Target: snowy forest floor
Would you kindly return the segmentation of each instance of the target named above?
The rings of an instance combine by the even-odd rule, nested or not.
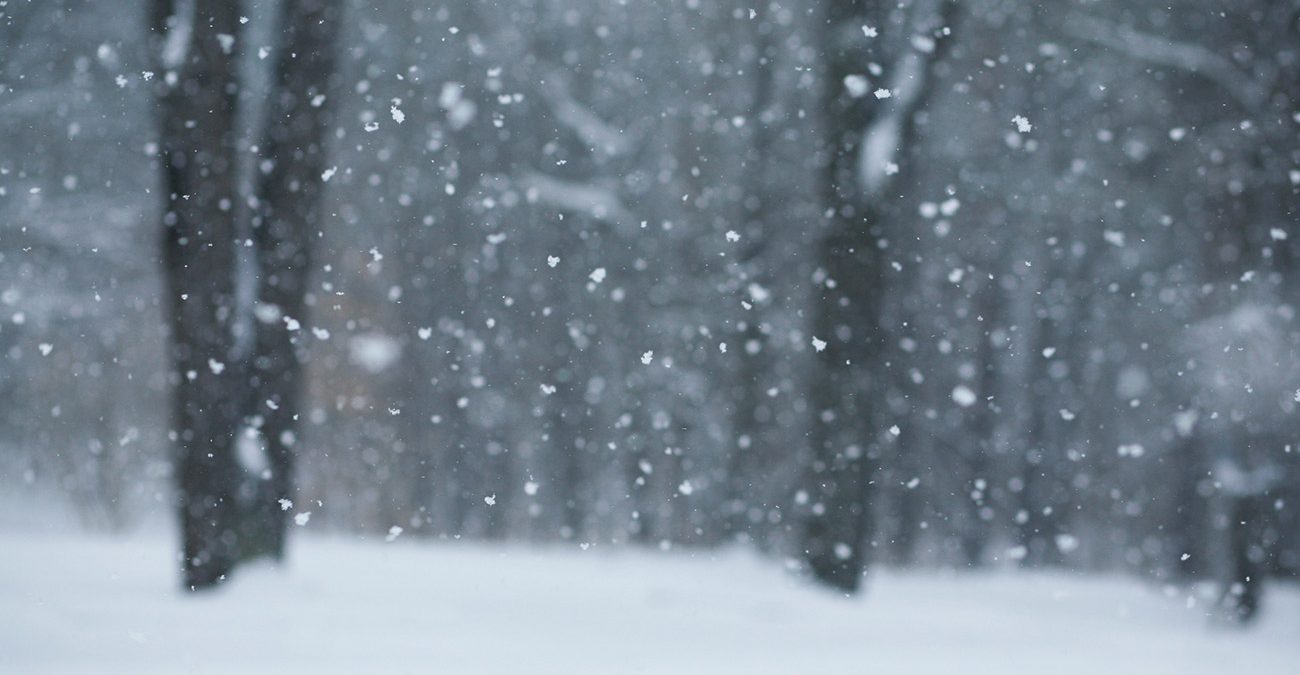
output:
[[[545,549],[461,543],[359,541],[307,534],[295,538],[288,566],[244,569],[222,590],[192,598],[179,592],[171,562],[174,542],[162,533],[117,537],[0,531],[0,673],[348,672],[501,673],[1163,673],[1295,673],[1300,659],[1300,589],[1275,583],[1268,590],[1261,622],[1247,630],[1210,627],[1203,601],[1189,607],[1187,590],[1169,591],[1128,578],[1001,572],[962,573],[881,571],[873,575],[865,596],[849,600],[810,586],[782,571],[779,565],[741,552]]]

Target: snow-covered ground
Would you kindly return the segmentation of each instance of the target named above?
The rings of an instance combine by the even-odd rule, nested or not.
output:
[[[177,592],[170,539],[161,534],[113,538],[66,534],[0,532],[0,673],[372,673],[987,673],[1292,674],[1300,672],[1300,590],[1273,586],[1260,624],[1248,630],[1212,628],[1202,602],[1188,608],[1188,596],[1126,579],[1000,572],[963,574],[885,572],[874,576],[866,596],[850,600],[807,586],[771,563],[740,552],[707,553],[523,548],[404,540],[363,542],[309,535],[296,538],[288,567],[247,569],[222,590],[192,598]]]

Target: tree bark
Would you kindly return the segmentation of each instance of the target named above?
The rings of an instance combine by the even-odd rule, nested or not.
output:
[[[342,14],[342,0],[285,0],[282,6],[281,44],[261,150],[263,160],[270,163],[258,183],[259,206],[253,228],[258,270],[257,327],[252,372],[254,397],[251,414],[261,421],[271,473],[253,506],[252,552],[282,558],[289,512],[278,505],[293,496],[292,473],[301,402],[302,368],[313,239],[322,216],[323,173],[327,170],[326,135],[332,120],[328,93],[335,68],[335,52]]]
[[[192,7],[182,7],[171,0],[156,0],[151,15],[163,71],[160,130],[167,198],[164,219],[163,263],[171,309],[176,428],[178,493],[182,534],[184,587],[197,590],[220,583],[240,560],[263,555],[282,557],[288,514],[278,500],[291,498],[291,476],[301,382],[300,335],[304,321],[312,234],[319,217],[328,109],[319,99],[328,87],[341,9],[340,0],[286,0],[282,7],[281,46],[261,151],[265,171],[258,182],[253,231],[259,285],[255,315],[261,320],[250,359],[235,354],[231,325],[235,319],[238,224],[236,123],[238,88],[238,43],[241,3],[228,0],[196,0]],[[247,419],[262,430],[270,468],[267,476],[250,476],[236,459],[235,437]]]
[[[234,371],[224,370],[231,355],[231,323],[235,315],[236,193],[234,127],[236,110],[237,70],[230,42],[238,32],[239,4],[225,0],[196,0],[188,30],[169,0],[159,0],[154,7],[154,30],[172,44],[163,45],[166,71],[161,100],[160,133],[165,185],[162,258],[171,317],[171,362],[176,389],[174,400],[174,432],[178,446],[176,470],[182,538],[184,586],[194,590],[209,587],[223,580],[238,558],[236,488],[240,469],[235,460],[233,440],[241,419],[233,390]],[[177,38],[178,31],[187,31],[188,39]]]
[[[884,189],[897,168],[888,166],[904,151],[914,131],[913,116],[927,99],[929,70],[939,54],[934,43],[928,52],[915,48],[912,37],[933,38],[949,17],[955,5],[945,0],[914,2],[902,16],[892,16],[893,3],[870,0],[830,0],[826,6],[823,41],[826,56],[822,106],[827,144],[822,193],[829,216],[818,254],[822,274],[812,322],[817,353],[817,376],[811,397],[815,417],[811,428],[808,487],[811,503],[804,533],[804,554],[816,579],[849,593],[857,591],[866,562],[865,552],[871,529],[872,428],[870,367],[881,342],[877,324],[883,281],[879,243],[884,235]],[[874,51],[870,46],[869,26],[879,28],[893,18],[901,25],[888,28],[903,38],[887,46],[893,98],[868,103],[866,97],[856,98],[845,83],[849,77],[861,76]]]

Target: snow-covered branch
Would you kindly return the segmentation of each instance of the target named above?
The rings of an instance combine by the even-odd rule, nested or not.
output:
[[[175,70],[181,67],[185,62],[190,49],[196,10],[194,0],[181,0],[177,4],[175,14],[167,18],[166,32],[160,57],[162,66],[168,70]]]
[[[879,196],[884,190],[901,147],[904,122],[914,109],[924,87],[926,58],[914,50],[906,54],[895,68],[889,86],[892,96],[890,108],[878,115],[864,131],[859,158],[859,179],[865,196],[869,199]]]
[[[559,73],[546,78],[553,86],[543,88],[543,94],[550,104],[558,120],[577,134],[582,141],[598,151],[610,156],[624,155],[632,149],[632,143],[622,130],[615,127],[601,118],[593,111],[579,102],[570,94],[566,79]]]
[[[526,192],[530,201],[536,201],[559,209],[584,213],[602,221],[617,225],[629,224],[635,222],[633,216],[616,193],[610,189],[590,183],[581,183],[559,179],[531,170],[518,178],[519,182]]]
[[[1256,109],[1267,95],[1267,91],[1248,73],[1235,66],[1231,61],[1199,45],[1173,41],[1089,16],[1078,14],[1068,15],[1064,24],[1064,31],[1079,39],[1109,48],[1133,58],[1197,74],[1207,79],[1222,88],[1247,109]]]
[[[893,67],[888,89],[889,95],[884,101],[887,108],[876,115],[864,130],[859,157],[858,176],[865,197],[871,199],[879,196],[885,188],[897,164],[896,160],[903,142],[905,124],[919,106],[925,91],[928,68],[936,56],[936,43],[931,34],[934,30],[942,29],[950,4],[945,0],[916,4],[908,28],[912,33],[910,43]]]

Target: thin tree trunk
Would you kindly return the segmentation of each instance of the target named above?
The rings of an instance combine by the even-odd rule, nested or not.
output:
[[[727,493],[723,523],[728,537],[755,540],[763,537],[764,529],[750,520],[751,510],[757,506],[767,511],[765,486],[758,481],[762,464],[773,456],[767,431],[770,414],[760,415],[760,407],[764,405],[764,376],[773,367],[773,360],[760,327],[766,310],[756,299],[744,318],[745,324],[739,348],[735,390],[738,400],[733,422],[737,438],[729,448],[726,461]],[[754,66],[754,93],[748,116],[753,127],[743,180],[745,193],[741,201],[740,216],[745,224],[745,241],[739,261],[739,272],[744,275],[742,281],[768,287],[772,271],[765,267],[762,257],[769,247],[768,211],[773,205],[765,198],[771,190],[765,170],[771,157],[775,134],[774,125],[764,119],[764,113],[773,105],[774,77],[771,30],[759,29],[755,35],[757,58]],[[766,24],[768,9],[761,5],[755,9],[758,27]],[[750,353],[749,344],[755,344],[761,347]],[[742,283],[739,289],[744,292],[746,284]],[[738,438],[746,439],[743,447]]]
[[[259,185],[259,211],[254,227],[258,274],[258,325],[253,363],[254,415],[260,416],[272,475],[254,508],[259,552],[282,558],[288,511],[279,507],[279,500],[292,498],[292,472],[301,403],[303,349],[307,332],[307,296],[312,260],[312,242],[322,218],[323,173],[327,170],[326,134],[332,120],[329,96],[342,10],[342,0],[284,0],[280,30],[283,38],[276,67],[273,94],[261,149],[263,158],[271,163]]]

